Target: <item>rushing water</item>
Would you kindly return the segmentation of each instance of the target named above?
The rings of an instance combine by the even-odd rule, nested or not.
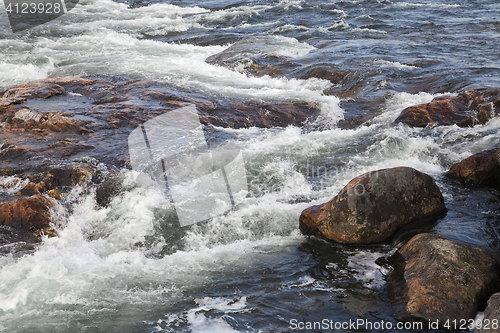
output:
[[[500,117],[473,128],[443,127],[420,129],[390,125],[404,107],[429,101],[434,97],[472,87],[500,86],[500,6],[497,1],[461,0],[420,0],[282,1],[162,0],[119,2],[107,0],[82,0],[73,10],[55,21],[12,35],[2,7],[0,17],[0,89],[46,77],[100,75],[120,75],[171,82],[179,86],[213,96],[253,100],[297,100],[317,103],[321,107],[320,126],[309,128],[220,130],[229,131],[239,142],[248,167],[251,195],[232,212],[187,229],[174,244],[164,233],[167,201],[158,189],[133,187],[133,171],[123,170],[126,191],[115,197],[107,209],[97,207],[93,193],[76,186],[67,200],[72,210],[60,207],[53,215],[61,237],[46,239],[34,253],[18,258],[8,255],[0,257],[0,332],[293,332],[291,321],[320,321],[326,319],[338,322],[361,319],[397,323],[386,295],[384,278],[391,269],[376,259],[387,255],[412,233],[402,232],[391,244],[357,247],[329,244],[302,236],[297,228],[299,213],[306,207],[329,200],[352,178],[367,171],[396,166],[410,166],[433,176],[443,192],[449,212],[436,223],[420,227],[453,239],[484,248],[500,257],[498,193],[490,190],[465,189],[443,176],[453,163],[500,142]],[[348,73],[348,82],[343,85],[316,78],[300,79],[301,70],[322,66]],[[256,58],[279,59],[278,66],[291,66],[284,76],[249,75],[250,65]],[[204,60],[232,46],[241,50],[241,59],[231,69],[208,63]],[[15,194],[16,188],[1,188]]]

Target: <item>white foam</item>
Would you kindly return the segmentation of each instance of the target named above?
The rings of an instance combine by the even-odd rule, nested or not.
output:
[[[282,10],[289,10],[293,8],[300,9],[302,9],[302,6],[301,6],[304,2],[304,0],[280,0],[278,4],[277,3],[276,8],[280,8]]]
[[[189,313],[187,317],[188,322],[192,333],[216,333],[214,332],[221,333],[233,333],[238,331],[234,329],[226,322],[220,318],[208,318],[203,314]]]
[[[352,29],[352,32],[364,32],[380,34],[387,34],[387,32],[382,30],[373,29],[367,28],[356,28]]]
[[[5,88],[10,87],[14,85],[21,84],[31,81],[41,79],[48,77],[49,73],[55,69],[52,62],[50,59],[45,65],[25,64],[19,62],[19,58],[8,63],[6,62],[0,62],[0,72],[2,72],[2,76],[0,80],[0,86]]]
[[[259,5],[257,6],[240,6],[232,8],[214,11],[205,14],[199,15],[203,20],[207,20],[215,22],[220,21],[224,22],[228,20],[233,19],[237,17],[246,16],[250,17],[253,16],[260,16],[260,12],[273,8],[272,6]]]
[[[302,276],[304,277],[299,278],[298,282],[296,283],[289,284],[284,287],[289,288],[297,287],[300,288],[311,285],[317,280],[308,275]]]
[[[455,8],[462,7],[458,4],[446,4],[426,3],[419,3],[399,2],[392,2],[392,5],[399,7],[424,7],[443,8]]]
[[[199,307],[189,311],[191,312],[195,312],[215,310],[222,311],[226,313],[237,312],[241,312],[241,310],[246,308],[246,297],[241,297],[239,300],[235,301],[234,300],[220,297],[215,298],[205,297],[202,299],[196,299],[194,300]]]
[[[378,59],[378,60],[373,61],[374,64],[380,67],[385,68],[395,68],[401,70],[413,70],[416,68],[415,66],[407,65],[401,63],[396,61],[390,61]]]
[[[366,288],[374,289],[378,289],[382,287],[385,283],[384,276],[384,271],[381,266],[375,263],[376,259],[386,254],[375,252],[370,252],[360,251],[349,256],[348,261],[348,267],[355,272],[354,275]]]
[[[29,179],[22,179],[18,177],[14,176],[10,176],[4,177],[5,176],[0,176],[0,193],[4,193],[12,195],[17,193],[29,183]]]

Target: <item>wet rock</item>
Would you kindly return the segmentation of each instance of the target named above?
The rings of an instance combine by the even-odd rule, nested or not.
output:
[[[92,167],[84,164],[75,164],[73,165],[56,167],[52,168],[46,173],[27,176],[33,181],[26,185],[19,191],[18,195],[28,196],[56,190],[52,193],[57,196],[60,196],[61,190],[75,186],[82,183],[96,172]]]
[[[494,293],[488,301],[488,305],[484,312],[484,317],[481,323],[481,327],[477,327],[473,333],[500,333],[500,293]],[[498,325],[494,325],[495,322]]]
[[[62,187],[66,186],[71,187],[80,184],[94,173],[93,169],[87,165],[82,164],[80,165],[73,165],[66,167],[58,167],[50,169],[48,177],[43,181],[47,184],[50,184],[51,187]]]
[[[466,114],[468,104],[466,99],[461,97],[439,97],[428,103],[410,107],[403,110],[402,112],[395,121],[395,123],[404,123],[412,127],[425,127],[429,125],[453,125],[455,124],[461,127],[473,126],[474,121],[472,116]]]
[[[413,320],[431,322],[439,321],[439,326],[443,327],[447,320],[467,320],[475,318],[478,309],[484,308],[485,303],[489,296],[500,289],[500,282],[499,278],[500,266],[496,260],[484,250],[452,241],[437,235],[425,233],[415,236],[392,256],[390,260],[393,264],[395,269],[389,279],[388,289],[391,298],[395,299],[400,307],[401,314],[398,319],[405,321]]]
[[[122,77],[92,77],[90,78],[57,78],[41,80],[11,88],[0,94],[0,99],[6,103],[0,103],[0,125],[3,124],[3,131],[0,127],[0,141],[3,145],[0,149],[0,173],[5,174],[15,174],[23,176],[47,171],[55,158],[62,164],[70,164],[86,158],[93,158],[107,166],[120,168],[128,166],[128,136],[132,130],[151,119],[167,112],[192,104],[197,107],[201,122],[208,127],[218,126],[236,128],[255,127],[285,127],[291,125],[299,126],[319,113],[316,104],[299,102],[269,101],[254,102],[210,97],[201,94],[183,90],[166,83],[162,83],[150,80],[132,80]],[[26,193],[36,194],[44,192],[32,186]],[[23,132],[21,137],[17,132]]]
[[[425,68],[440,64],[442,63],[438,61],[426,60],[415,60],[415,61],[403,63],[405,65],[423,68]]]
[[[230,47],[219,53],[211,56],[206,59],[206,63],[228,68],[232,70],[249,74],[256,76],[261,76],[268,75],[272,77],[282,76],[288,74],[294,69],[300,66],[291,59],[273,52],[263,53],[263,47],[267,50],[280,43],[280,40],[274,36],[266,36],[264,37],[254,37],[245,39],[235,43]]]
[[[19,104],[25,102],[26,102],[26,98],[20,97],[12,97],[8,98],[0,98],[0,107],[6,107],[15,104]]]
[[[123,189],[122,187],[123,179],[120,175],[114,175],[107,178],[97,186],[96,191],[96,201],[99,206],[105,207],[109,205],[112,199],[118,195]]]
[[[350,73],[338,70],[328,67],[323,67],[313,66],[308,68],[302,73],[299,78],[304,79],[315,78],[327,80],[336,85],[342,84],[346,78],[350,75]]]
[[[22,85],[14,87],[5,91],[2,97],[9,99],[19,99],[48,98],[55,95],[65,94],[65,89],[61,86],[56,83],[50,81],[44,80],[38,80]]]
[[[443,197],[439,189],[431,177],[414,169],[406,167],[398,167],[370,172],[353,179],[342,189],[338,195],[325,204],[309,207],[302,212],[299,222],[299,228],[305,235],[314,235],[329,240],[346,244],[364,244],[380,242],[390,238],[397,230],[409,223],[420,220],[440,216],[446,212]]]
[[[14,228],[13,227],[0,225],[0,254],[6,255],[7,254],[12,254],[18,256],[22,256],[22,255],[35,250],[35,245],[40,241],[36,236],[29,232]]]
[[[301,126],[309,118],[316,113],[316,106],[307,102],[284,102],[278,101],[276,102],[251,102],[243,103],[239,102],[219,103],[213,107],[208,107],[202,106],[198,109],[201,111],[201,119],[202,123],[225,127],[247,128],[252,127],[270,128],[271,127],[285,127],[290,125]]]
[[[28,160],[30,160],[33,154],[28,150],[22,147],[17,147],[12,145],[8,145],[4,148],[0,146],[0,175],[4,176],[8,176],[23,172],[25,169]]]
[[[459,180],[466,185],[471,186],[489,186],[494,187],[500,185],[500,149],[496,146],[495,148],[483,151],[473,155],[453,165],[448,172],[449,177]]]
[[[29,198],[20,198],[13,201],[0,204],[0,225],[12,227],[24,231],[28,231],[38,236],[43,233],[54,233],[49,223],[51,222],[49,210],[53,207],[53,202],[41,195],[36,195]]]
[[[433,99],[430,103],[413,106],[404,109],[395,121],[395,123],[404,123],[412,127],[422,127],[438,125],[456,125],[462,127],[467,127],[479,124],[483,124],[500,113],[500,103],[498,103],[500,96],[500,89],[496,88],[480,88],[463,91],[456,97],[440,97]]]
[[[45,185],[46,184],[40,185],[42,184],[38,184],[31,182],[26,185],[17,193],[18,195],[27,196],[32,196],[37,194],[41,194],[43,192]]]
[[[46,130],[56,132],[84,132],[88,130],[82,127],[88,122],[83,120],[66,117],[60,112],[54,112],[42,113],[34,111],[28,108],[22,108],[14,113],[13,117],[7,120],[3,131],[29,131]]]
[[[4,91],[1,97],[5,99],[10,99],[13,101],[19,102],[24,99],[36,99],[41,98],[46,99],[56,95],[62,95],[67,93],[65,87],[73,89],[93,83],[94,80],[82,78],[60,77],[62,78],[51,78],[33,81],[26,84],[13,87]]]

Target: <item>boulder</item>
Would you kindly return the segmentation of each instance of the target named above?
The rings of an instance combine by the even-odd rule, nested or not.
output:
[[[469,186],[492,186],[492,187],[500,185],[500,149],[496,146],[495,148],[489,149],[473,155],[453,165],[448,172],[448,176],[452,178],[457,179]]]
[[[400,307],[401,312],[397,318],[404,321],[438,321],[441,328],[448,322],[474,319],[478,310],[484,307],[486,301],[490,295],[500,289],[500,265],[493,257],[484,250],[455,242],[434,234],[423,233],[415,236],[394,254],[390,259],[395,269],[389,278],[388,289],[389,295]]]
[[[481,322],[481,328],[478,324],[474,332],[477,333],[500,333],[500,293],[495,293],[489,298],[487,307],[484,312],[484,317]]]
[[[469,127],[478,124],[483,124],[500,113],[500,88],[479,88],[462,91],[457,97],[438,97],[432,100],[430,103],[413,106],[404,109],[395,121],[395,123],[404,123],[412,127],[422,127],[438,125],[456,125],[462,127]]]
[[[302,212],[299,222],[299,228],[305,235],[314,235],[329,240],[345,244],[364,244],[380,242],[389,239],[399,229],[409,223],[424,219],[440,216],[446,212],[443,196],[431,177],[414,169],[406,167],[399,167],[366,173],[352,180],[331,200],[325,204],[309,207]]]
[[[52,235],[53,231],[50,225],[51,220],[49,211],[53,206],[53,202],[42,195],[36,195],[28,198],[20,198],[13,201],[0,204],[0,225],[12,227],[24,231],[29,231],[38,236],[43,233],[48,233]]]

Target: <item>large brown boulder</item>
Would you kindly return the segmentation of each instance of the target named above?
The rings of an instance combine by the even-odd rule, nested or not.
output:
[[[476,328],[474,332],[477,333],[500,333],[500,293],[494,293],[490,298],[487,303],[488,305],[484,312],[484,317],[481,322]]]
[[[29,231],[37,235],[44,233],[49,233],[53,232],[50,225],[51,220],[49,211],[53,206],[53,202],[41,195],[36,195],[29,198],[20,198],[13,201],[0,204],[0,225],[13,227],[23,231]]]
[[[431,177],[414,169],[406,167],[398,167],[370,172],[353,179],[341,190],[339,194],[327,203],[305,209],[300,216],[299,228],[305,235],[313,235],[344,244],[366,244],[384,241],[389,238],[401,227],[412,222],[444,214],[446,210],[443,197],[439,189]]]
[[[401,307],[398,319],[405,321],[413,320],[434,322],[439,321],[439,326],[443,328],[446,323],[453,325],[453,320],[464,320],[474,319],[478,310],[484,305],[489,296],[500,289],[500,266],[496,260],[484,250],[455,242],[434,234],[423,233],[415,236],[392,256],[390,260],[395,268],[389,279],[388,289],[390,297],[394,299]]]
[[[403,110],[394,123],[404,123],[412,127],[425,127],[431,125],[456,125],[462,127],[468,127],[477,124],[483,124],[500,113],[500,88],[480,88],[476,89],[465,90],[456,97],[438,97],[434,99],[429,103],[409,107]]]
[[[500,149],[497,147],[473,155],[453,165],[448,172],[448,176],[461,181],[468,186],[498,186],[500,183]]]

